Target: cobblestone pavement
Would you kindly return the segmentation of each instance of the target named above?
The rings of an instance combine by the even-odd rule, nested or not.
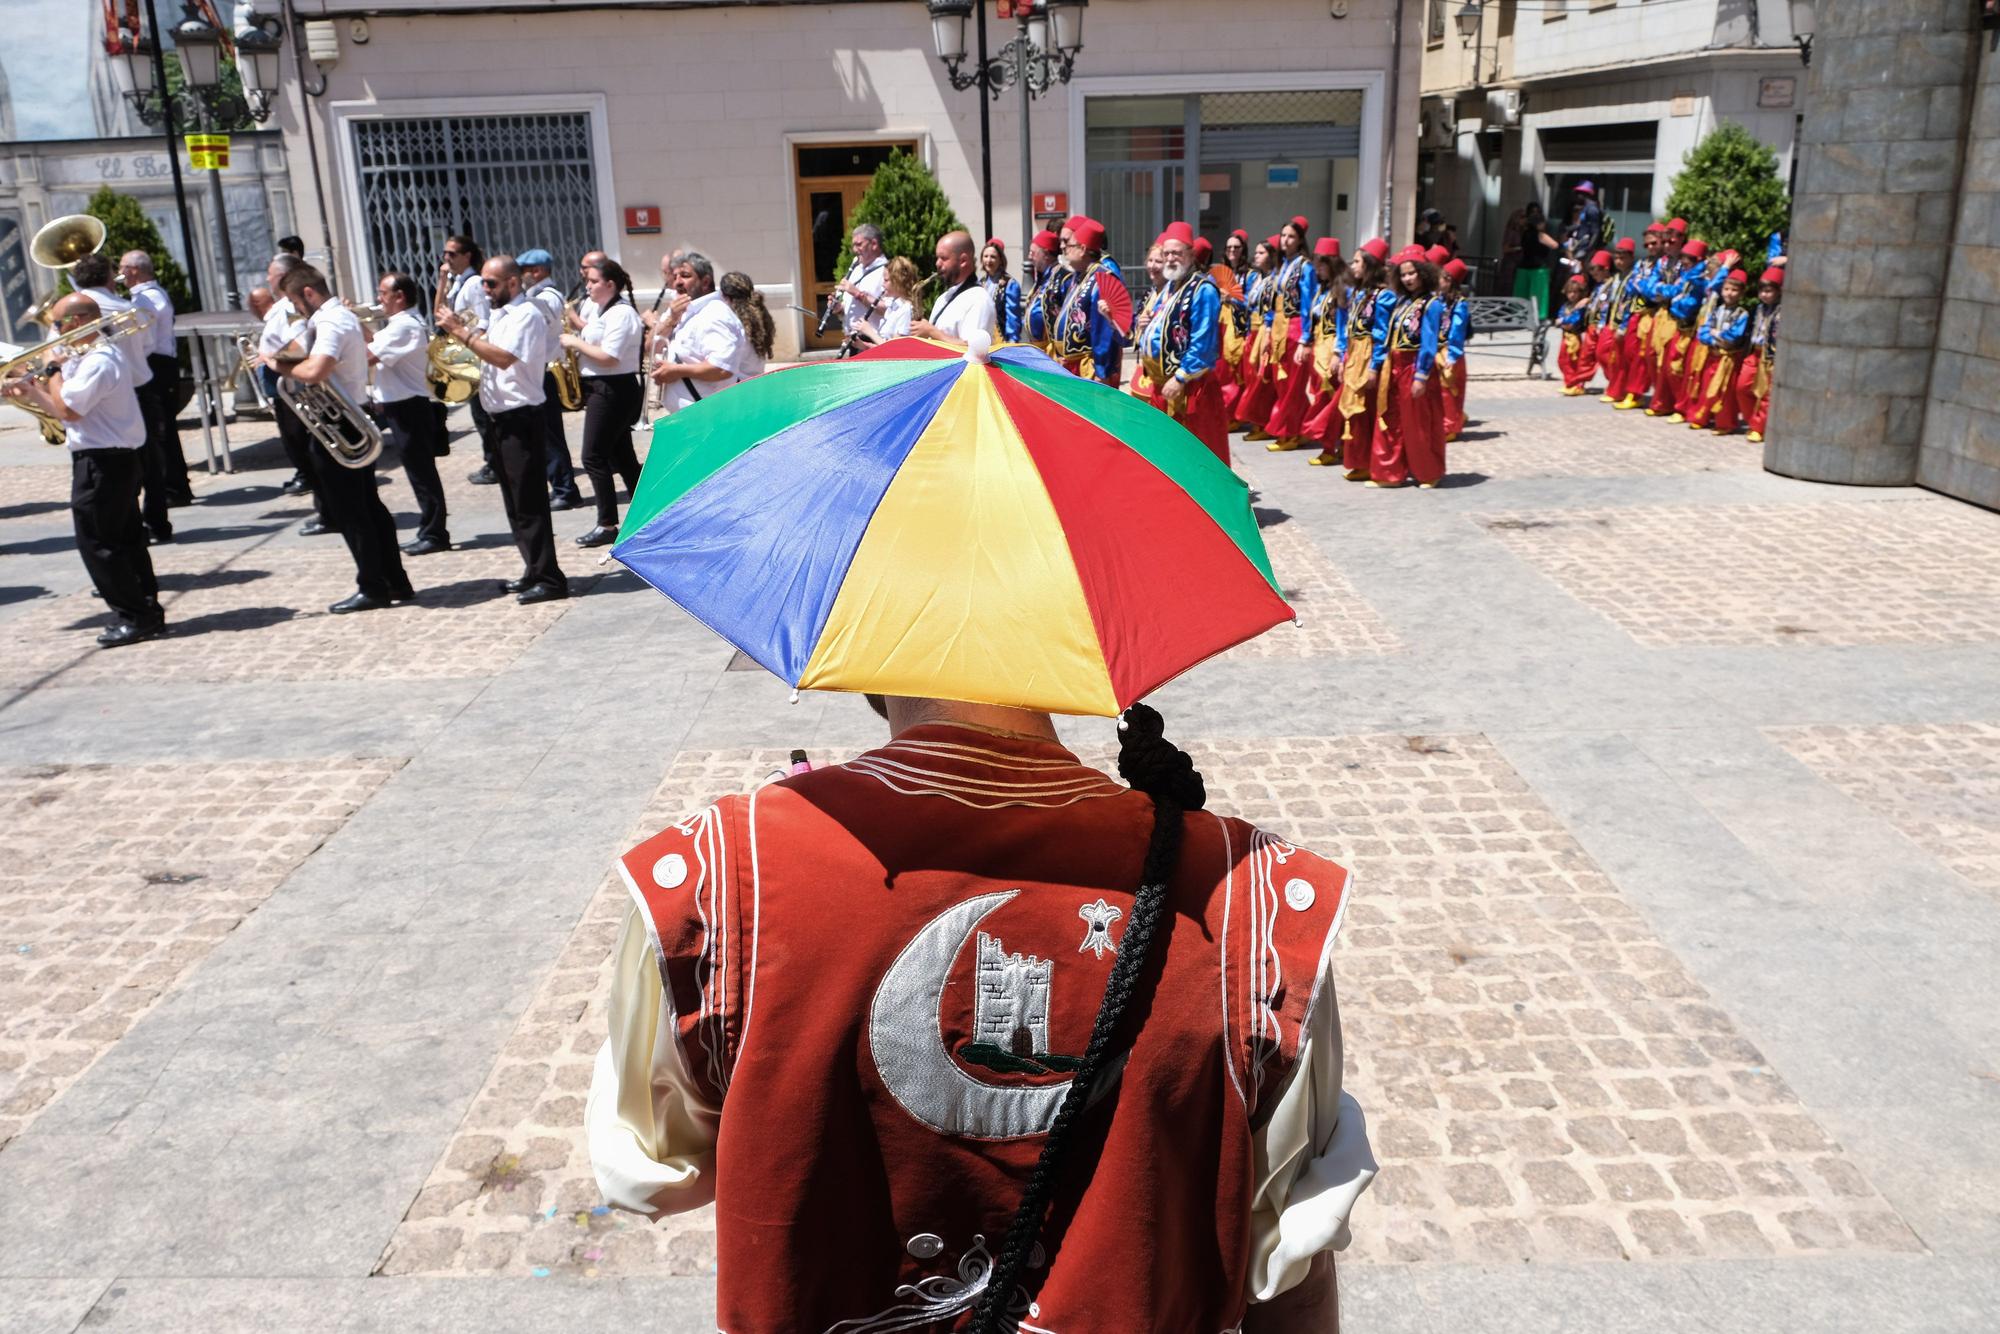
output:
[[[1208,776],[1212,802],[1353,866],[1359,888],[1336,956],[1350,1088],[1366,1106],[1382,1168],[1342,1264],[1353,1330],[1480,1329],[1486,1290],[1529,1274],[1540,1329],[1801,1327],[1888,1331],[1983,1330],[2000,1295],[2000,1153],[1987,1134],[2000,1100],[2000,519],[1925,493],[1811,487],[1761,473],[1756,450],[1501,374],[1474,378],[1469,429],[1438,492],[1379,492],[1239,444],[1275,571],[1303,620],[1220,656],[1161,693],[1173,731]],[[709,1211],[653,1223],[602,1208],[580,1129],[625,892],[608,871],[617,852],[717,794],[759,783],[799,744],[824,763],[873,745],[881,728],[853,699],[788,693],[612,564],[569,543],[594,520],[588,508],[554,516],[574,599],[525,609],[496,592],[517,561],[468,435],[442,463],[459,550],[409,563],[418,605],[350,618],[323,612],[352,582],[343,547],[295,533],[308,506],[276,492],[288,470],[249,423],[233,475],[196,474],[197,506],[175,512],[181,541],[154,551],[175,634],[116,654],[89,647],[100,620],[69,537],[68,471],[19,427],[0,429],[0,1299],[24,1329],[543,1328],[553,1322],[711,1332]],[[1065,725],[1086,761],[1109,766],[1107,725]],[[410,493],[393,467],[383,496],[410,536]]]

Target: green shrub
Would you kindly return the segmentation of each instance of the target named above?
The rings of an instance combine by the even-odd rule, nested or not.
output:
[[[1713,248],[1738,250],[1748,266],[1761,263],[1771,233],[1785,228],[1791,207],[1775,151],[1737,123],[1724,121],[1685,155],[1683,169],[1673,180],[1666,206],[1668,215],[1686,219],[1692,236],[1704,237]]]
[[[100,188],[87,203],[86,212],[102,221],[106,228],[106,238],[100,252],[116,264],[120,256],[132,250],[142,250],[152,258],[157,279],[168,294],[176,311],[191,311],[194,307],[185,272],[166,248],[157,228],[145,214],[136,199],[118,194],[106,185]],[[65,272],[58,286],[63,293],[72,289]]]
[[[849,220],[849,235],[844,238],[836,272],[844,276],[853,261],[851,242],[853,228],[869,222],[882,231],[886,256],[905,256],[912,260],[927,280],[935,269],[935,242],[945,233],[964,229],[942,188],[921,161],[904,150],[897,150],[877,168],[868,187]]]

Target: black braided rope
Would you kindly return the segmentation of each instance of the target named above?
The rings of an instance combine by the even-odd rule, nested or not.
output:
[[[1073,1131],[1087,1105],[1098,1076],[1112,1057],[1123,1019],[1139,994],[1167,903],[1168,889],[1182,843],[1184,811],[1205,805],[1205,788],[1189,757],[1164,740],[1160,716],[1148,706],[1134,704],[1121,718],[1120,775],[1154,801],[1154,820],[1137,893],[1083,1057],[1071,1081],[993,1265],[969,1334],[998,1334],[1008,1317],[1007,1304],[1040,1234],[1054,1186],[1072,1144]]]

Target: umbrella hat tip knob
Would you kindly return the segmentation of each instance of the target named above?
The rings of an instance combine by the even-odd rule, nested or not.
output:
[[[984,330],[974,330],[968,334],[968,342],[964,360],[972,363],[983,364],[989,360],[993,344],[992,334]]]

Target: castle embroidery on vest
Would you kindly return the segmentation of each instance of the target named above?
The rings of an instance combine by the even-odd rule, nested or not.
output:
[[[1048,1018],[1054,962],[1029,955],[1006,953],[999,939],[982,932],[978,933],[974,1001],[974,1039],[958,1053],[965,1062],[1005,1073],[1041,1074],[1073,1071],[1082,1058],[1050,1053]]]

